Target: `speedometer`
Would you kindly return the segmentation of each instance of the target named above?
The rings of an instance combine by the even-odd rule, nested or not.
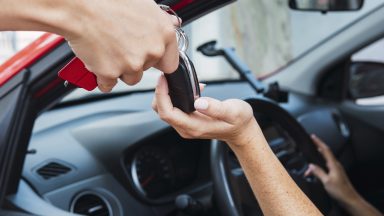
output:
[[[169,191],[171,191],[174,185],[174,170],[170,159],[161,149],[154,147],[146,147],[137,152],[134,157],[131,167],[131,173],[133,181],[136,187],[140,193],[149,198],[158,198],[160,197]]]

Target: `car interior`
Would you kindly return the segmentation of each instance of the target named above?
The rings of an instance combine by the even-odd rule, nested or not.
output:
[[[151,107],[155,88],[113,92],[109,94],[88,94],[71,86],[65,87],[62,80],[57,81],[57,73],[74,55],[66,42],[59,45],[0,88],[0,125],[7,130],[0,132],[0,140],[5,140],[13,145],[1,145],[1,176],[7,176],[0,188],[6,191],[3,202],[4,215],[24,215],[83,215],[108,216],[141,215],[174,216],[181,215],[263,215],[238,161],[227,145],[219,140],[191,140],[182,138],[174,129],[160,119]],[[235,79],[225,79],[206,81],[207,85],[201,94],[222,100],[233,98],[243,99],[251,105],[255,116],[272,150],[297,184],[325,215],[347,215],[339,205],[329,197],[318,178],[303,176],[310,162],[326,167],[310,138],[310,134],[315,134],[324,140],[346,170],[353,184],[362,196],[384,213],[384,173],[380,171],[384,165],[384,103],[380,97],[384,95],[384,54],[383,50],[384,26],[384,4],[380,3],[373,9],[349,23],[273,73],[258,79],[247,74],[251,71],[233,49],[223,49],[224,63],[238,74]],[[199,1],[177,11],[186,27],[209,12],[241,3],[217,0],[213,1]],[[208,55],[216,45],[208,40],[199,50],[207,60],[214,59]],[[304,11],[298,13],[314,13],[325,17],[323,8],[322,12]],[[161,3],[172,5],[176,1],[161,1]],[[81,97],[74,97],[75,91],[81,91]],[[289,7],[288,1],[280,1],[285,7]],[[375,55],[382,52],[381,58]]]

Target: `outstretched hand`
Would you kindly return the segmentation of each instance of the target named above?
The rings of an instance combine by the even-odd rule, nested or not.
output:
[[[214,139],[218,139],[235,145],[241,143],[239,139],[247,139],[256,132],[261,130],[254,130],[257,124],[253,116],[253,111],[249,104],[241,100],[233,99],[222,101],[207,97],[201,97],[195,101],[195,107],[197,111],[189,114],[184,113],[180,109],[173,107],[171,100],[168,94],[168,89],[167,82],[163,74],[159,79],[155,94],[155,97],[152,105],[154,110],[159,114],[160,118],[170,124],[182,137],[187,138]],[[249,133],[252,129],[254,132]]]

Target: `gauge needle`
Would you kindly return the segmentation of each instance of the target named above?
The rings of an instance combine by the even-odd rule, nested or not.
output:
[[[149,182],[150,184],[150,182],[154,177],[154,175],[152,175],[150,176],[144,180],[141,184],[142,187],[145,187]]]

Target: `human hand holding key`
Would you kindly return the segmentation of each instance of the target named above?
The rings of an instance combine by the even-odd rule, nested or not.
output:
[[[72,29],[66,30],[50,31],[62,35],[68,42],[75,54],[81,61],[70,62],[76,65],[76,71],[70,70],[75,74],[67,75],[62,75],[70,82],[76,85],[85,83],[79,82],[79,78],[83,78],[85,72],[92,71],[97,77],[88,76],[83,79],[88,82],[87,91],[98,86],[102,92],[110,92],[119,79],[129,85],[133,85],[141,80],[143,72],[149,68],[154,67],[166,73],[171,73],[175,71],[178,65],[177,40],[174,31],[175,26],[179,25],[179,21],[176,17],[164,12],[153,0],[118,0],[113,2],[102,0],[94,4],[89,4],[86,8],[82,8],[81,2],[73,6],[77,8],[77,14],[71,14],[72,18],[78,20],[70,20],[61,27],[69,27]]]
[[[179,55],[178,68],[171,74],[166,73],[166,78],[169,84],[169,93],[175,107],[177,107],[183,111],[189,113],[194,111],[194,102],[200,95],[199,84],[193,64],[186,54],[188,47],[188,38],[181,28],[181,20],[173,10],[169,6],[163,5],[159,5],[161,9],[167,12],[171,12],[177,20],[176,36],[178,44]],[[68,82],[82,88],[90,91],[97,87],[98,83],[98,79],[95,74],[89,71],[80,59],[75,57],[59,72],[59,76]],[[140,80],[142,75],[140,74]]]

